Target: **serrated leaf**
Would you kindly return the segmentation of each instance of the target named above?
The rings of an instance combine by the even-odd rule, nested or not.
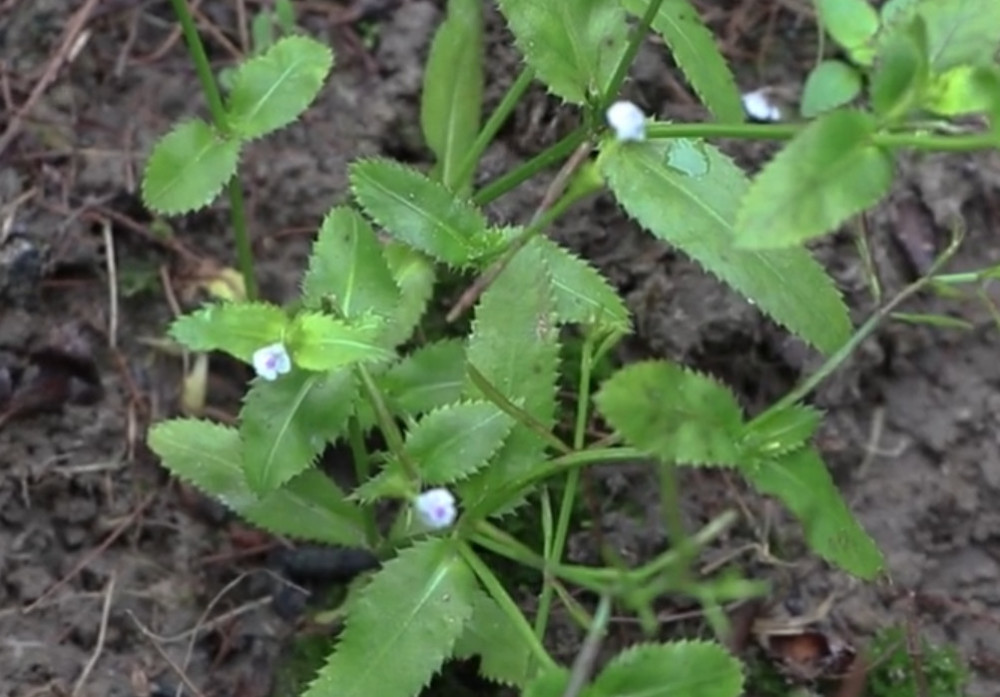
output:
[[[853,110],[840,110],[823,116],[805,128],[758,174],[744,197],[736,222],[737,243],[748,248],[760,249],[792,246],[835,229],[850,217],[872,206],[887,194],[892,184],[894,164],[890,154],[871,141],[876,124],[869,114]]]
[[[459,170],[479,132],[484,87],[483,54],[484,30],[481,0],[448,0],[446,19],[436,32],[425,67],[424,82],[421,98],[421,125],[426,142],[436,157],[435,174],[449,191],[464,192],[471,183],[472,172],[462,181],[458,181]]]
[[[342,433],[353,410],[356,387],[351,373],[347,371],[329,374],[320,374],[296,370],[273,381],[256,380],[247,395],[240,416],[240,432],[245,446],[244,469],[248,484],[258,493],[270,491],[311,466],[327,444]]]
[[[447,264],[460,267],[499,250],[503,239],[488,228],[486,219],[478,209],[465,199],[458,198],[441,184],[412,169],[386,159],[355,160],[350,169],[350,181],[355,197],[367,215],[395,238]]]
[[[454,652],[456,658],[467,659],[476,656],[480,657],[479,672],[482,677],[504,685],[522,687],[532,679],[537,670],[537,665],[532,660],[532,653],[523,640],[518,629],[512,622],[509,617],[489,595],[483,592],[476,592],[472,617],[456,644]]]
[[[393,405],[397,414],[416,416],[458,401],[461,397],[465,376],[465,347],[460,340],[441,340],[421,347],[391,367],[378,381],[386,397]]]
[[[1000,4],[992,0],[918,0],[912,1],[888,3],[883,9],[884,21],[887,25],[882,38],[887,41],[896,31],[905,26],[918,14],[923,19],[927,29],[928,58],[932,73],[937,74],[961,65],[987,65],[993,62],[1000,42]]]
[[[382,335],[385,343],[390,346],[396,346],[408,340],[423,316],[433,293],[436,277],[434,266],[429,259],[422,254],[401,243],[391,243],[385,247],[384,253],[395,281],[400,290],[400,299]]]
[[[719,644],[705,641],[680,641],[663,644],[647,644],[630,648],[615,657],[582,693],[582,697],[737,697],[742,693],[743,677],[741,663]]]
[[[345,317],[350,318],[372,313],[385,317],[390,316],[400,301],[400,293],[382,251],[382,246],[372,228],[358,212],[348,207],[335,207],[325,216],[309,258],[309,267],[303,282],[303,297],[306,308],[320,309],[324,298],[332,299],[340,313]]]
[[[825,464],[812,448],[803,448],[786,454],[777,459],[763,460],[742,468],[745,477],[761,493],[777,497],[798,518],[804,529],[805,538],[811,549],[826,560],[863,579],[872,580],[883,570],[884,562],[881,552],[854,517],[842,498]]]
[[[194,120],[182,123],[158,141],[147,163],[142,184],[143,200],[149,208],[159,213],[169,215],[184,213],[202,208],[210,204],[236,172],[241,148],[240,141],[223,137],[204,121]]]
[[[603,0],[500,0],[499,5],[515,38],[517,46],[551,92],[569,102],[582,105],[591,94],[603,94],[608,87],[614,71],[627,46],[627,25],[625,13],[616,3]]]
[[[382,361],[392,358],[392,352],[384,348],[378,341],[383,323],[373,316],[367,316],[348,322],[315,312],[305,312],[296,316],[287,334],[288,348],[295,364],[307,370],[328,371],[353,363]]]
[[[919,18],[909,26],[894,32],[880,47],[876,69],[873,75],[870,89],[872,106],[877,114],[890,121],[904,116],[916,106],[927,84],[929,76],[926,28]]]
[[[825,60],[815,67],[810,73],[804,85],[801,107],[801,112],[804,117],[811,118],[819,114],[849,103],[860,93],[862,85],[861,77],[855,69],[842,61],[834,60]]]
[[[255,302],[233,303],[224,302],[207,305],[190,314],[182,316],[172,323],[169,334],[192,351],[224,351],[241,360],[249,362],[256,350],[282,340],[290,321],[283,309],[270,304]]]
[[[630,314],[619,294],[598,271],[588,263],[546,237],[536,237],[529,243],[528,248],[537,248],[552,277],[553,298],[557,317],[563,322],[597,326],[613,331],[629,332],[631,328]]]
[[[425,483],[429,485],[443,485],[465,478],[482,467],[499,449],[514,426],[514,420],[491,402],[480,401],[454,404],[429,412],[407,434],[403,449],[415,463]]]
[[[230,128],[245,139],[256,138],[278,129],[296,120],[316,97],[333,65],[333,53],[326,45],[304,36],[287,36],[272,44],[264,53],[245,62],[237,69],[227,105],[227,112]]]
[[[651,361],[632,364],[618,371],[603,384],[595,399],[602,416],[631,444],[663,460],[683,464],[711,464],[736,465],[740,462],[739,442],[743,423],[742,410],[729,390],[713,380],[666,361]]]
[[[840,347],[850,336],[851,326],[846,307],[829,277],[804,249],[748,250],[735,247],[734,224],[740,202],[748,187],[745,175],[733,162],[714,147],[703,145],[709,169],[704,176],[691,176],[667,165],[669,144],[649,141],[641,143],[606,143],[600,157],[601,167],[615,196],[628,213],[657,237],[672,244],[756,304],[760,309],[822,351],[829,353]]]
[[[704,23],[689,0],[664,0],[652,22],[652,28],[661,35],[669,48],[675,61],[698,96],[718,122],[742,122],[745,117],[741,96],[729,67],[719,50],[713,33]],[[622,0],[622,4],[629,13],[641,18],[648,8],[649,0]]]
[[[870,65],[874,57],[873,39],[880,28],[879,16],[868,0],[815,0],[817,9],[824,28],[839,45],[844,48],[855,62],[864,65]]]
[[[762,457],[776,457],[805,446],[814,435],[822,420],[822,412],[808,405],[795,404],[778,410],[768,410],[753,420],[745,426],[742,439],[742,450],[745,458],[758,459]]]
[[[520,251],[482,296],[476,308],[474,323],[467,350],[467,360],[506,398],[519,406],[543,426],[551,428],[555,422],[559,355],[558,330],[552,317],[553,305],[551,278],[537,248],[526,247]],[[463,483],[461,490],[463,498],[477,499],[484,494],[523,474],[537,464],[545,449],[545,441],[527,427],[519,424],[510,435],[490,467]],[[468,379],[464,393],[467,398],[482,399],[480,390]]]
[[[416,695],[430,680],[448,656],[471,616],[477,587],[473,574],[455,552],[452,541],[445,538],[431,538],[417,543],[383,566],[356,598],[334,652],[302,697],[370,697],[377,695],[400,697]]]

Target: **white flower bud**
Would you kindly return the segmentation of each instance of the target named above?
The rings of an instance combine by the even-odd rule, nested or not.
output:
[[[766,88],[762,88],[757,90],[743,94],[742,99],[743,105],[746,112],[750,117],[758,121],[769,122],[777,122],[782,120],[782,113],[780,107],[774,104],[770,95],[772,91]]]
[[[645,137],[646,116],[639,107],[629,101],[617,101],[607,109],[606,118],[609,125],[614,131],[618,141],[642,141]]]
[[[455,498],[450,491],[444,488],[434,488],[421,493],[414,501],[414,507],[421,522],[430,529],[438,530],[451,526],[457,515]]]
[[[257,375],[266,380],[273,381],[280,375],[287,373],[291,370],[291,359],[287,351],[282,343],[277,343],[263,347],[254,352],[252,362]]]

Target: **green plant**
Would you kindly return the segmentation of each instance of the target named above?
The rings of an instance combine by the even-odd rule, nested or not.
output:
[[[352,203],[331,209],[319,228],[297,305],[285,308],[257,300],[237,169],[241,145],[294,121],[316,95],[333,64],[329,50],[305,36],[284,37],[237,69],[226,102],[220,98],[184,0],[173,0],[211,108],[214,123],[187,121],[157,144],[147,167],[142,191],[150,208],[171,215],[207,205],[227,185],[248,300],[212,304],[176,320],[170,334],[192,351],[225,351],[257,370],[235,428],[192,418],[157,423],[148,441],[165,466],[260,527],[295,538],[371,548],[386,562],[347,599],[345,629],[306,697],[414,696],[450,657],[480,656],[483,675],[534,696],[654,694],[717,697],[740,693],[741,665],[714,641],[651,643],[627,649],[591,680],[587,653],[571,669],[556,665],[542,643],[554,601],[563,603],[586,631],[591,651],[606,629],[612,603],[637,613],[648,631],[656,627],[651,601],[665,593],[689,594],[701,602],[714,629],[724,629],[720,603],[761,593],[762,585],[731,576],[697,579],[690,568],[694,556],[733,521],[730,513],[691,533],[679,518],[677,466],[731,467],[761,493],[777,497],[799,518],[812,551],[856,576],[869,580],[882,573],[883,557],[843,502],[811,438],[823,415],[802,402],[903,301],[931,283],[965,282],[937,274],[948,255],[854,331],[834,282],[803,246],[878,201],[890,188],[896,149],[972,150],[1000,145],[1000,69],[991,62],[1000,37],[999,5],[990,0],[918,0],[889,3],[879,15],[862,0],[817,2],[822,23],[853,61],[832,69],[821,64],[810,78],[809,121],[789,124],[744,124],[740,96],[709,31],[686,0],[498,0],[527,65],[492,114],[481,124],[483,25],[481,0],[450,0],[427,65],[420,123],[437,163],[428,174],[379,157],[351,164]],[[643,228],[685,253],[829,358],[820,370],[760,415],[749,420],[724,385],[666,360],[633,363],[596,384],[593,373],[632,324],[620,296],[594,268],[544,236],[545,227],[578,201],[606,188]],[[583,467],[639,458],[656,461],[670,548],[639,568],[579,566],[562,561]],[[477,190],[472,181],[480,157],[533,79],[584,115],[583,125],[554,146]],[[616,96],[648,30],[658,31],[715,120],[704,123],[651,122]],[[475,305],[472,329],[464,339],[414,342],[441,266],[481,274],[468,296]],[[550,166],[563,166],[538,213],[518,227],[498,227],[481,208]],[[482,556],[484,550],[543,573],[538,611],[530,622]],[[783,150],[752,180],[707,139],[720,137],[788,140]],[[578,330],[577,398],[569,434],[556,427],[562,329]],[[345,493],[314,464],[328,443],[342,439],[351,446],[357,487]],[[539,505],[542,549],[532,549],[503,529],[513,514]],[[969,112],[988,114],[990,129],[960,134],[942,119]],[[617,435],[595,444],[586,437],[595,409]],[[592,611],[573,598],[571,586],[601,599]],[[397,501],[388,520],[376,519],[376,503]],[[860,85],[869,84],[866,103],[847,107]],[[547,482],[564,478],[558,502]],[[385,450],[370,447],[372,430],[380,433]]]
[[[923,693],[937,697],[965,697],[965,690],[969,677],[967,668],[953,646],[932,646],[922,635],[909,642],[904,627],[891,626],[881,630],[873,639],[868,653],[875,663],[869,675],[868,685],[872,697],[909,697],[915,694],[921,694],[921,682],[923,686]]]

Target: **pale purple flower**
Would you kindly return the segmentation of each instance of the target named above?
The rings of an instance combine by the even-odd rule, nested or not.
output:
[[[606,118],[608,123],[614,131],[618,141],[642,141],[645,137],[646,116],[639,107],[629,101],[617,101],[607,109]]]
[[[430,529],[439,530],[450,526],[454,521],[457,515],[455,498],[450,491],[444,488],[434,488],[421,493],[414,501],[414,507],[421,522]]]
[[[280,375],[287,373],[291,370],[291,359],[283,344],[279,342],[261,348],[254,352],[252,359],[252,363],[258,376],[265,380],[273,381]]]

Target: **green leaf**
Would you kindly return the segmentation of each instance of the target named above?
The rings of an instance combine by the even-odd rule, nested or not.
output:
[[[222,137],[204,121],[194,120],[182,123],[158,141],[151,154],[144,173],[142,192],[144,202],[150,209],[165,215],[180,214],[202,208],[210,204],[236,172],[241,146],[240,141]]]
[[[461,165],[477,136],[479,129],[484,86],[483,57],[484,30],[481,0],[448,0],[446,19],[437,30],[425,68],[421,107],[421,124],[425,139],[437,159],[436,175],[448,190],[465,192],[471,183],[471,172],[463,182],[456,179]]]
[[[977,113],[1000,114],[1000,69],[995,66],[957,66],[935,77],[929,87],[922,102],[923,107],[936,114],[950,117]]]
[[[483,294],[476,308],[474,323],[467,350],[467,360],[503,395],[533,417],[541,425],[551,429],[555,422],[559,356],[558,329],[552,317],[554,304],[551,278],[537,248],[527,247],[516,254],[505,270]],[[461,490],[463,498],[477,499],[484,494],[525,473],[537,464],[545,449],[545,441],[528,427],[519,424],[510,435],[490,467],[464,482]],[[483,396],[470,379],[466,382],[465,397],[482,400]]]
[[[467,659],[476,656],[480,657],[479,672],[482,677],[495,682],[510,686],[524,687],[537,671],[537,665],[532,660],[531,652],[522,638],[518,629],[509,617],[489,595],[483,592],[476,592],[472,618],[457,643],[454,652],[456,658]]]
[[[416,464],[424,482],[429,485],[444,485],[463,479],[483,467],[500,448],[514,426],[514,420],[491,402],[480,401],[454,404],[432,411],[425,416],[407,433],[404,450]]]
[[[736,224],[737,243],[748,248],[768,248],[792,246],[832,230],[854,215],[877,203],[891,188],[894,170],[891,154],[871,142],[876,123],[869,114],[852,110],[841,110],[824,115],[801,131],[755,178],[741,205]]]
[[[737,697],[742,694],[743,674],[740,662],[717,643],[705,641],[679,641],[663,644],[649,644],[632,647],[615,657],[583,693],[581,697]]]
[[[601,414],[629,443],[665,461],[683,464],[712,464],[735,465],[740,461],[739,443],[742,427],[742,411],[730,391],[713,380],[666,361],[651,361],[632,364],[620,370],[604,383],[595,399]]]
[[[719,51],[714,35],[704,23],[689,0],[664,0],[652,22],[652,28],[661,35],[669,48],[675,61],[700,99],[719,122],[741,122],[746,118],[740,94],[727,63]],[[648,8],[649,0],[622,0],[621,3],[627,11],[638,17],[642,17]]]
[[[343,432],[353,408],[357,389],[351,373],[346,371],[330,374],[320,374],[296,370],[273,381],[256,380],[247,395],[240,416],[240,432],[245,444],[244,469],[248,483],[256,492],[263,493],[274,489],[312,465],[327,444]]]
[[[333,54],[327,46],[305,36],[288,36],[277,41],[262,54],[243,63],[237,70],[227,106],[230,127],[244,139],[256,138],[278,129],[296,120],[316,97],[333,65]]]
[[[669,145],[655,141],[621,144],[608,140],[600,156],[601,167],[615,196],[628,213],[657,237],[673,245],[758,305],[760,309],[822,351],[833,352],[850,337],[851,327],[846,309],[832,281],[804,249],[749,250],[736,247],[733,228],[738,207],[748,185],[745,175],[733,162],[715,148],[704,144],[703,151],[708,161],[708,172],[702,176],[690,176],[667,165]]]
[[[810,406],[799,404],[795,404],[778,410],[768,410],[745,426],[742,442],[743,459],[751,458],[776,457],[805,446],[815,433],[821,422],[822,412]]]
[[[430,260],[422,254],[401,243],[391,243],[384,248],[385,256],[396,283],[400,290],[400,300],[382,336],[385,344],[392,346],[396,346],[408,340],[423,316],[433,293],[436,277],[434,267]]]
[[[551,92],[569,102],[582,105],[592,94],[603,94],[608,88],[615,69],[627,46],[627,25],[625,13],[616,3],[603,0],[499,0],[499,5],[515,38],[517,46]]]
[[[868,0],[815,0],[818,13],[824,28],[837,43],[848,52],[853,61],[862,65],[870,65],[874,58],[873,39],[881,26],[878,14]]]
[[[556,667],[548,669],[535,677],[529,684],[522,694],[522,697],[563,697],[570,680],[570,670],[562,667]]]
[[[987,65],[993,62],[1000,42],[1000,4],[992,0],[919,0],[915,2],[889,3],[882,11],[887,26],[883,34],[883,41],[890,38],[902,27],[906,27],[918,14],[923,20],[927,29],[928,58],[932,74],[938,74],[961,65]]]
[[[915,106],[927,84],[929,73],[927,58],[926,29],[921,21],[915,21],[910,26],[894,32],[880,47],[877,66],[871,82],[871,99],[874,110],[885,119],[890,121],[905,116]]]
[[[526,246],[538,250],[552,278],[553,297],[556,315],[560,321],[600,327],[604,329],[626,333],[631,330],[630,314],[619,294],[598,271],[588,263],[546,237],[536,237]]]
[[[465,347],[461,341],[452,339],[439,341],[423,346],[394,365],[378,380],[383,392],[398,414],[413,417],[458,401],[461,397],[465,376]]]
[[[307,370],[328,371],[357,362],[372,362],[390,359],[394,355],[377,342],[383,323],[373,316],[367,316],[348,323],[317,312],[306,312],[297,315],[288,332],[288,348],[295,364]]]
[[[253,18],[251,25],[251,37],[252,55],[258,55],[274,44],[274,26],[271,14],[268,12],[261,12]],[[235,75],[235,68],[232,75]]]
[[[382,251],[382,246],[369,224],[357,211],[346,207],[334,207],[323,221],[309,259],[309,268],[303,281],[303,294],[306,307],[321,310],[323,298],[332,299],[343,317],[352,318],[371,313],[386,317],[392,314],[400,300],[399,291]]]
[[[802,115],[807,118],[812,118],[821,113],[849,103],[860,93],[862,85],[861,77],[855,69],[842,61],[834,60],[825,60],[811,71],[804,85],[801,108]]]
[[[350,178],[354,195],[369,217],[395,238],[452,266],[465,266],[485,255],[499,251],[503,239],[489,228],[483,214],[468,201],[457,198],[440,183],[432,181],[417,171],[384,159],[355,160],[350,169]]]
[[[302,697],[409,697],[418,694],[451,654],[454,645],[472,615],[477,585],[473,574],[455,552],[451,540],[444,538],[429,538],[403,551],[376,574],[355,600],[334,653]]]
[[[812,550],[825,559],[854,575],[871,581],[883,570],[884,560],[876,545],[854,518],[838,491],[824,463],[813,449],[805,448],[793,451],[773,460],[762,460],[742,469],[746,478],[759,492],[779,498],[803,525],[806,540]]]
[[[264,303],[234,303],[225,302],[208,305],[190,314],[182,316],[172,323],[169,334],[192,351],[204,351],[222,350],[248,363],[256,350],[282,340],[290,321],[283,310],[276,306]]]
[[[295,11],[291,0],[275,0],[275,10],[274,15],[276,21],[283,33],[288,34],[295,33],[296,27]]]

